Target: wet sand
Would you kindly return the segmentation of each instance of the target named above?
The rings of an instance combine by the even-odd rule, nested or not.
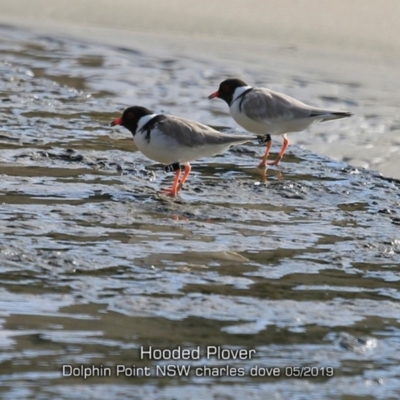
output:
[[[255,143],[235,148],[221,156],[197,161],[180,197],[172,199],[159,194],[160,187],[170,187],[172,176],[135,150],[129,132],[108,125],[133,98],[153,109],[191,116],[203,122],[228,121],[223,107],[204,98],[219,76],[227,74],[229,67],[200,58],[172,56],[169,52],[153,53],[141,49],[117,48],[32,30],[0,28],[1,75],[0,86],[0,171],[1,175],[0,234],[0,396],[5,399],[146,398],[150,399],[251,398],[331,400],[357,398],[397,399],[400,393],[399,356],[394,350],[398,342],[400,293],[399,182],[293,145],[279,168],[269,168],[264,177],[255,167],[265,148]],[[159,361],[139,358],[141,346],[164,349],[201,347],[201,360]],[[207,346],[254,351],[254,357],[238,360],[206,357]],[[62,376],[62,365],[80,367],[102,366],[113,369],[110,376]],[[192,367],[189,375],[162,377],[156,369],[167,364]],[[311,94],[322,85],[292,77],[289,87]],[[117,366],[150,368],[150,376],[117,375]],[[254,366],[279,369],[279,377],[251,376]],[[329,105],[356,107],[337,96],[319,99]],[[309,375],[294,379],[292,366],[309,370]],[[243,368],[244,377],[225,372],[227,368]],[[215,369],[216,375],[198,376],[206,367]],[[335,128],[345,135],[350,127],[338,124]],[[342,89],[351,92],[355,86],[349,83]]]
[[[400,83],[397,76],[400,65],[400,28],[396,18],[400,11],[400,4],[394,0],[379,2],[357,0],[349,2],[342,0],[322,4],[315,0],[303,1],[295,7],[291,1],[247,2],[245,8],[240,1],[219,2],[207,1],[201,3],[178,0],[164,4],[157,1],[102,1],[98,2],[82,1],[72,7],[65,0],[37,1],[34,11],[29,0],[14,2],[2,0],[0,4],[0,21],[21,26],[33,26],[51,34],[65,34],[100,43],[145,50],[154,54],[176,57],[201,58],[213,66],[224,66],[224,74],[205,75],[212,78],[200,83],[199,93],[206,97],[225,76],[238,75],[251,84],[264,85],[276,89],[318,106],[330,105],[355,112],[353,120],[316,126],[305,132],[289,136],[291,141],[314,151],[351,164],[376,170],[388,176],[400,177],[399,145],[400,127],[397,112],[400,96]],[[215,118],[215,124],[234,125],[223,105],[214,104],[218,114]],[[191,116],[198,114],[197,110],[187,109],[184,115]],[[125,105],[137,101],[133,92]]]

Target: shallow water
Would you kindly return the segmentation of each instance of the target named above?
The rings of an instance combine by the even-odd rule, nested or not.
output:
[[[400,254],[399,182],[322,157],[293,146],[279,169],[270,169],[263,177],[255,166],[264,149],[256,144],[235,149],[222,156],[193,163],[193,172],[179,198],[169,199],[159,194],[159,188],[171,185],[172,177],[135,150],[128,131],[112,130],[107,125],[127,105],[138,104],[211,123],[218,118],[219,107],[204,99],[216,76],[225,74],[223,67],[210,66],[203,60],[163,58],[133,50],[109,48],[3,27],[0,45],[2,78],[0,100],[2,126],[0,134],[1,211],[0,242],[0,325],[0,396],[5,399],[137,398],[160,399],[237,399],[397,399],[400,395],[399,304]],[[201,359],[172,361],[140,359],[140,347],[196,349],[200,345]],[[63,377],[61,372],[62,365],[110,367],[112,376]],[[207,347],[256,350],[250,360],[206,358]],[[190,376],[156,377],[157,366],[169,365],[191,366]],[[150,367],[150,376],[117,376],[117,366]],[[250,376],[254,367],[278,368],[279,377]],[[207,377],[199,376],[204,366],[224,368]],[[315,367],[302,372],[314,376],[293,377],[293,367]],[[226,373],[227,367],[244,369],[243,378]]]

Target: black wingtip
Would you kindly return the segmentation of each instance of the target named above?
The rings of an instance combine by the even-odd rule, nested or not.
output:
[[[354,114],[350,112],[340,112],[342,111],[336,112],[322,112],[318,111],[313,113],[312,114],[311,112],[310,117],[326,117],[325,120],[333,119],[338,118],[336,119],[343,118],[353,116]]]
[[[334,112],[333,115],[336,115],[340,117],[349,117],[354,115],[353,113],[349,112]]]

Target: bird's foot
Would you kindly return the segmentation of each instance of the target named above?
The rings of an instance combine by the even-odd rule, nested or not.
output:
[[[178,190],[176,189],[163,189],[162,188],[161,193],[168,196],[174,197],[178,194]]]
[[[276,157],[278,158],[273,161],[268,163],[266,164],[268,165],[275,166],[279,165],[280,161],[282,160],[282,156],[278,156],[280,157]]]
[[[262,169],[266,169],[267,167],[267,163],[263,161],[257,166],[257,168]]]
[[[180,190],[182,189],[183,185],[180,181],[177,186],[172,188],[173,189],[162,189],[161,192],[165,195],[173,197],[177,195]]]

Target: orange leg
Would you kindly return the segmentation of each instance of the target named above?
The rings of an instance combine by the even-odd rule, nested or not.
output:
[[[277,159],[270,163],[267,164],[269,165],[278,165],[279,163],[282,159],[289,145],[289,141],[285,133],[283,136],[284,139],[282,147]]]
[[[181,169],[177,169],[172,189],[168,190],[163,190],[163,192],[167,195],[172,196],[176,196],[179,191],[182,187],[183,185],[186,181],[191,171],[191,167],[189,163],[185,163],[185,171],[181,181],[180,179],[181,173]]]
[[[188,163],[186,163],[185,166],[185,171],[182,179],[180,185],[180,190],[186,181],[191,171],[191,165]]]
[[[171,189],[163,189],[162,192],[167,195],[170,196],[176,196],[180,188],[180,182],[181,170],[180,168],[176,170],[176,173],[173,185]]]
[[[269,140],[267,143],[267,145],[265,153],[262,159],[262,160],[258,166],[258,168],[266,168],[267,164],[267,162],[266,162],[270,152],[270,150],[272,146],[272,140]]]

